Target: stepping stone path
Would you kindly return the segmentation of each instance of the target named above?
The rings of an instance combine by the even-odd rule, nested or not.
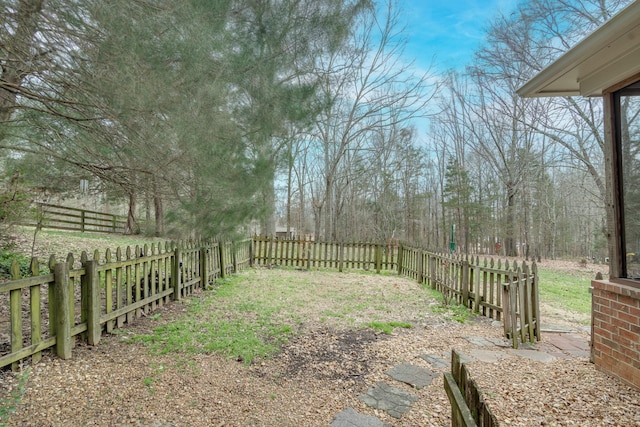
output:
[[[366,393],[360,395],[359,399],[369,406],[386,411],[392,417],[399,418],[411,408],[412,403],[418,400],[416,396],[394,387],[384,382],[380,382],[369,388]],[[439,374],[428,369],[406,363],[403,363],[389,370],[387,374],[397,381],[404,382],[418,389],[428,386]],[[352,408],[348,408],[336,415],[330,427],[384,427],[389,426],[375,417],[360,414]],[[439,357],[438,362],[444,367],[447,363]]]
[[[447,360],[437,355],[431,354],[427,354],[423,355],[418,356],[432,365],[435,369],[441,369],[448,368],[451,366],[450,361]]]
[[[428,386],[438,374],[427,369],[406,363],[404,363],[393,368],[387,372],[387,375],[398,381],[406,383],[413,386],[418,389]]]
[[[384,423],[375,417],[357,413],[353,408],[348,408],[336,415],[330,427],[391,427],[391,424]]]
[[[379,382],[374,386],[369,388],[366,393],[359,396],[359,399],[369,406],[386,411],[390,415],[395,418],[399,418],[410,409],[412,403],[418,400],[416,396],[405,392],[402,390],[391,386],[383,382]]]
[[[472,350],[469,355],[461,354],[461,362],[480,361],[490,363],[494,363],[506,358],[517,356],[545,363],[549,363],[557,358],[576,357],[589,357],[589,347],[584,338],[577,335],[566,332],[547,337],[547,342],[535,344],[524,343],[520,344],[519,349],[512,349],[509,342],[501,338],[481,337],[464,337],[468,342],[479,348]],[[392,417],[399,418],[411,408],[412,404],[418,400],[416,396],[383,382],[379,382],[358,398],[368,406],[386,411]],[[385,372],[395,380],[408,384],[418,389],[428,386],[441,373],[407,363],[402,363]],[[392,427],[376,417],[360,414],[352,408],[347,408],[336,415],[329,427]],[[429,363],[435,370],[450,369],[449,355],[423,354],[418,356]]]

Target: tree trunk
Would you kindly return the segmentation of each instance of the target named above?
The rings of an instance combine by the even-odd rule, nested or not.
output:
[[[333,207],[333,183],[331,179],[327,177],[325,184],[326,185],[325,189],[324,214],[324,234],[322,237],[326,240],[331,240],[331,234],[333,229],[332,225],[333,221],[333,216],[334,212]]]
[[[318,203],[315,201],[313,201],[314,226],[314,237],[315,241],[322,241],[323,237],[321,228],[322,226],[322,217],[323,203]]]
[[[286,211],[286,226],[287,238],[291,238],[291,224],[292,220],[291,215],[292,184],[293,166],[293,156],[291,148],[291,145],[289,145],[288,159],[287,182],[287,188]]]
[[[159,237],[164,234],[164,221],[163,204],[161,196],[157,192],[154,195],[154,202],[155,224],[155,236]]]
[[[125,230],[125,234],[137,234],[138,232],[135,217],[136,206],[136,202],[137,202],[135,193],[133,191],[129,193],[129,208],[127,217],[127,221]]]
[[[275,193],[273,176],[271,176],[268,183],[264,187],[262,192],[264,205],[263,209],[264,209],[261,221],[261,234],[265,236],[275,236],[276,229],[275,226]]]
[[[308,231],[306,218],[305,203],[305,190],[304,185],[299,185],[299,195],[300,193],[299,199],[300,199],[298,211],[298,218],[297,223],[298,233],[308,234]]]
[[[151,218],[151,202],[152,196],[149,191],[148,188],[145,192],[144,202],[145,204],[144,209],[145,207],[145,214],[144,233],[147,234],[150,232]],[[152,197],[155,198],[155,195]],[[155,199],[154,202],[155,204]]]
[[[31,70],[26,69],[31,62],[31,46],[38,27],[38,18],[43,6],[43,0],[23,0],[18,3],[16,16],[16,28],[14,33],[6,38],[0,38],[0,45],[4,45],[3,49],[7,54],[6,61],[3,61],[2,73],[0,75],[0,79],[4,85],[19,86]],[[6,122],[11,118],[15,105],[18,91],[8,90],[4,87],[0,91],[0,123]],[[4,24],[6,32],[8,24]],[[2,139],[2,133],[0,133],[0,139]]]
[[[505,248],[506,256],[513,257],[518,256],[516,245],[515,232],[515,209],[516,193],[515,189],[511,183],[507,183],[507,208],[505,230]]]

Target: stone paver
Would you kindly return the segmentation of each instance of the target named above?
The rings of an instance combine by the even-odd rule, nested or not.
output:
[[[451,365],[449,361],[443,358],[438,355],[432,354],[425,354],[418,356],[432,365],[432,367],[436,369],[440,369],[449,368]]]
[[[465,341],[466,340],[472,344],[477,346],[484,347],[493,347],[495,344],[486,338],[484,337],[473,336],[475,337],[465,337]]]
[[[458,351],[458,352],[460,359],[460,363],[466,363],[475,361],[475,359],[469,354],[463,353],[460,351]]]
[[[470,352],[473,359],[481,362],[490,363],[494,363],[498,362],[503,359],[507,358],[511,356],[503,351],[489,350],[474,350]]]
[[[438,374],[428,369],[406,363],[398,365],[385,373],[390,376],[395,380],[409,384],[419,389],[429,385]]]
[[[561,324],[557,324],[545,322],[546,323],[542,323],[540,328],[541,332],[556,333],[561,333],[576,332],[576,327]]]
[[[520,342],[518,346],[519,349],[528,350],[537,350],[537,343],[525,342]]]
[[[497,362],[505,358],[516,356],[545,363],[551,362],[557,359],[564,359],[572,357],[590,357],[590,347],[587,339],[576,331],[562,326],[552,325],[547,325],[546,331],[541,342],[533,343],[521,343],[518,349],[512,349],[509,341],[501,338],[485,337],[464,337],[468,342],[480,348],[472,349],[469,354],[460,354],[462,363],[477,361],[492,363]],[[392,417],[399,418],[410,409],[413,402],[419,400],[416,396],[382,382],[379,382],[358,398],[369,406],[386,411]],[[418,388],[427,386],[439,374],[428,369],[406,363],[390,369],[387,374],[398,381],[404,382]],[[376,417],[360,414],[350,407],[335,416],[330,427],[391,427]],[[446,369],[450,367],[449,355],[446,353],[441,356],[436,354],[422,354],[418,356],[426,361],[435,369]]]
[[[548,363],[554,361],[556,358],[548,353],[536,350],[520,349],[513,349],[509,352],[518,356],[539,362]]]
[[[363,414],[360,414],[352,408],[347,408],[336,415],[329,427],[393,427],[389,424],[385,423],[375,417]]]
[[[581,335],[570,333],[558,333],[554,334],[550,333],[550,334],[545,335],[545,340],[562,351],[574,356],[583,357],[590,357],[590,347],[588,342]]]
[[[379,382],[374,386],[369,388],[366,393],[359,396],[359,399],[369,406],[386,411],[391,416],[395,418],[399,418],[405,413],[410,410],[412,403],[419,399],[415,396],[405,392],[397,388],[395,388],[383,382]]]
[[[543,352],[552,356],[558,359],[568,359],[572,357],[571,355],[561,350],[557,347],[547,342],[541,342],[537,344],[537,351]]]
[[[506,348],[508,348],[512,346],[511,342],[507,340],[504,338],[498,338],[488,337],[490,338],[486,338],[486,340],[492,343],[496,346]]]

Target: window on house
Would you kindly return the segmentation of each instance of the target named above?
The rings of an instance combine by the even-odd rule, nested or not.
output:
[[[623,252],[624,256],[623,265],[623,276],[631,279],[640,280],[640,81],[619,91],[616,97],[618,102],[617,109],[619,160],[618,164],[621,170],[622,234]]]

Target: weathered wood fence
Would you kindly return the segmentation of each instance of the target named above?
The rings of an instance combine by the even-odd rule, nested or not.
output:
[[[75,335],[80,335],[91,344],[97,343],[103,331],[109,332],[171,300],[177,300],[219,278],[254,265],[280,265],[304,268],[354,269],[376,271],[395,271],[441,292],[446,299],[462,304],[485,316],[503,321],[505,334],[517,348],[519,342],[539,340],[538,276],[535,263],[530,269],[525,263],[518,265],[464,257],[431,253],[418,248],[370,243],[337,243],[255,237],[238,243],[169,243],[104,252],[104,256],[95,250],[91,260],[85,252],[77,263],[71,255],[61,262],[52,257],[48,262],[49,274],[37,275],[40,269],[35,259],[31,265],[32,277],[20,278],[17,263],[13,267],[14,280],[0,284],[0,299],[8,300],[7,308],[0,303],[0,333],[3,329],[2,320],[8,318],[9,342],[0,342],[0,368],[10,364],[16,370],[20,360],[30,357],[37,362],[42,350],[56,346],[56,354],[64,358],[70,357]]]
[[[0,312],[0,319],[9,318],[9,343],[0,343],[0,368],[11,364],[13,369],[18,369],[20,360],[31,357],[34,362],[40,360],[42,350],[54,347],[57,355],[65,359],[70,357],[76,336],[80,335],[91,345],[98,344],[103,331],[112,331],[172,300],[179,300],[199,288],[203,288],[218,278],[246,268],[250,265],[251,241],[245,240],[238,243],[197,242],[183,243],[170,242],[141,247],[118,249],[113,254],[109,249],[103,254],[96,250],[91,260],[85,251],[77,263],[71,254],[62,262],[52,256],[49,261],[49,274],[38,274],[40,269],[35,258],[31,264],[32,277],[21,278],[18,264],[14,261],[11,269],[14,280],[0,284],[0,298],[8,301],[8,312]],[[5,304],[0,304],[0,310],[6,310]]]
[[[275,265],[292,266],[302,268],[326,268],[337,269],[341,272],[347,269],[373,270],[379,273],[383,270],[395,270],[397,266],[398,246],[359,242],[319,242],[301,239],[297,240],[276,239],[276,238],[256,236],[253,240],[253,259],[257,265]]]
[[[451,423],[451,427],[497,427],[499,424],[496,418],[485,403],[483,395],[476,383],[469,375],[465,365],[461,360],[461,355],[456,351],[452,349],[452,354],[451,373],[444,372],[444,386],[452,408]]]
[[[518,347],[519,342],[532,342],[540,340],[538,274],[535,262],[529,267],[524,261],[520,264],[490,260],[452,254],[436,254],[417,248],[401,246],[398,257],[398,273],[411,278],[442,293],[445,300],[461,304],[484,316],[503,321],[504,335],[511,340],[514,348]]]
[[[380,271],[396,271],[442,293],[445,300],[465,305],[476,313],[503,322],[505,336],[511,340],[513,347],[517,348],[520,342],[534,342],[540,339],[537,264],[530,265],[490,260],[454,254],[438,254],[414,247],[357,242],[318,242],[306,240],[291,240],[256,236],[253,240],[253,258],[256,265],[278,265],[302,268],[330,268],[339,270],[354,269]]]
[[[124,216],[111,214],[83,209],[43,203],[38,203],[37,208],[38,224],[43,228],[64,230],[86,232],[111,233],[124,233],[126,228],[127,218]],[[35,225],[32,221],[28,225]]]

